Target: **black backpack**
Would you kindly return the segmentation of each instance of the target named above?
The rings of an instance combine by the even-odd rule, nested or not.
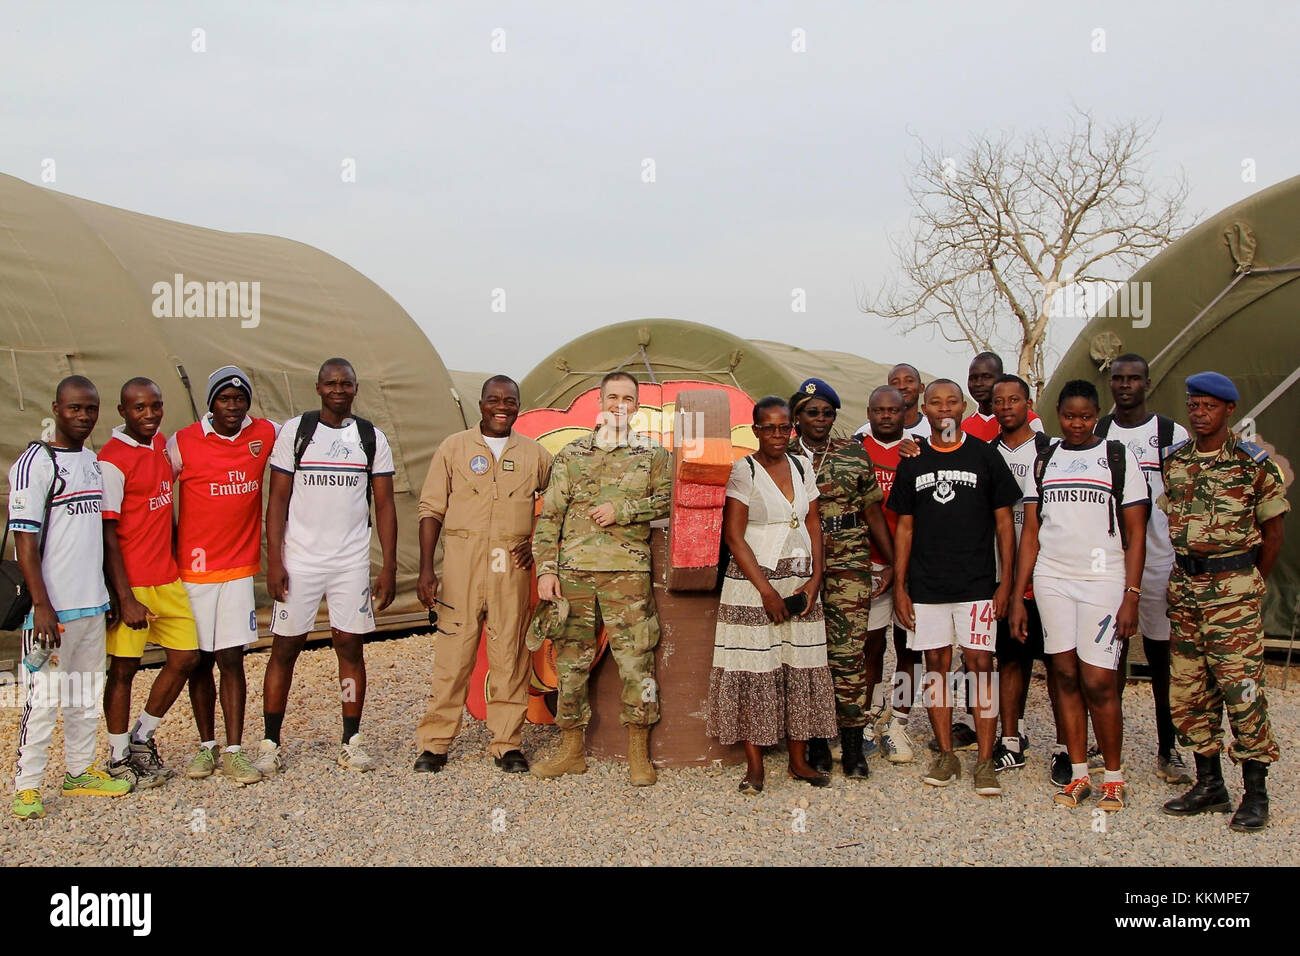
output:
[[[357,427],[360,442],[366,457],[366,474],[367,478],[366,495],[368,527],[373,483],[373,467],[377,446],[375,425],[370,421],[355,415],[352,417]],[[293,457],[295,472],[300,467],[303,456],[313,437],[320,420],[320,412],[315,410],[303,413],[300,419],[294,441]]]
[[[1126,474],[1126,458],[1127,446],[1118,440],[1106,440],[1106,455],[1112,478],[1110,503],[1108,508],[1109,524],[1109,535],[1114,536],[1118,530],[1122,546],[1126,551],[1128,545],[1127,531],[1122,520],[1118,520],[1122,504],[1122,498]],[[1044,507],[1043,496],[1043,477],[1047,466],[1054,452],[1060,447],[1060,442],[1044,448],[1040,445],[1034,468],[1034,476],[1038,499],[1038,513],[1041,526]]]
[[[718,572],[716,588],[720,590],[731,558],[731,553],[723,534],[720,541],[719,550]],[[805,480],[805,472],[799,457],[786,453],[798,472],[801,482]],[[757,476],[752,455],[745,458],[751,472],[751,480]]]
[[[11,631],[19,629],[32,607],[32,600],[18,562],[14,559],[4,558],[0,562],[0,630]],[[50,445],[41,441],[35,441],[28,444],[29,451],[33,445],[41,445],[50,456],[53,467],[53,479],[45,501],[44,514],[38,548],[39,556],[43,559],[53,499],[66,488],[66,481],[60,476],[56,456]],[[6,527],[0,542],[0,556],[6,555],[9,524],[6,518]]]

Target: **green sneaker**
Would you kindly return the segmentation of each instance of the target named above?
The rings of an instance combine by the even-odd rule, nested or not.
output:
[[[996,771],[995,765],[992,759],[976,761],[973,771],[973,780],[975,792],[982,796],[1001,796],[1002,791]]]
[[[218,750],[216,746],[210,748],[201,745],[197,753],[186,768],[186,776],[191,779],[203,779],[209,777],[216,771],[218,763]]]
[[[225,752],[220,755],[221,767],[221,773],[240,786],[256,783],[262,780],[262,774],[249,760],[242,748],[236,752]]]
[[[925,784],[938,787],[947,786],[956,782],[960,778],[961,764],[953,751],[940,753],[936,755],[927,773],[922,779]]]
[[[39,790],[28,789],[17,792],[14,797],[12,805],[13,815],[22,819],[37,819],[44,816],[45,811]]]
[[[113,777],[102,771],[91,767],[77,777],[65,774],[61,792],[64,796],[77,795],[119,797],[131,792],[132,787],[129,781]]]

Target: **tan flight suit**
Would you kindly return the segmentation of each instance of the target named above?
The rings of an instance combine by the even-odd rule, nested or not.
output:
[[[416,729],[419,750],[446,754],[460,727],[484,622],[487,626],[487,657],[490,673],[486,723],[493,736],[489,749],[495,757],[520,747],[531,664],[526,642],[532,569],[517,569],[511,551],[519,542],[529,540],[533,528],[534,494],[547,488],[552,457],[537,441],[512,431],[499,460],[495,459],[477,426],[446,438],[435,453],[420,497],[418,518],[434,517],[442,521],[443,563],[437,598],[438,628],[432,689],[426,713]]]

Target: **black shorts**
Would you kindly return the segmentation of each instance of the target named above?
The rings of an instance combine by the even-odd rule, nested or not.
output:
[[[1009,617],[998,620],[995,655],[997,661],[1019,661],[1028,667],[1036,659],[1045,661],[1044,642],[1041,620],[1036,603],[1033,599],[1026,599],[1024,603],[1028,616],[1026,641],[1022,644],[1011,636],[1009,625]]]

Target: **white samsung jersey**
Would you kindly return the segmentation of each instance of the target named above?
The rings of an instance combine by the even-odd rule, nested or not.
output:
[[[48,528],[43,528],[46,497],[54,481],[53,464],[45,449],[35,444],[22,454],[9,470],[9,530],[45,535],[45,546],[42,564],[42,576],[52,605],[62,622],[102,613],[110,603],[103,572],[103,529],[102,510],[104,491],[101,467],[94,452],[85,448],[77,452],[55,448],[60,476],[64,483],[53,499]]]
[[[1123,427],[1112,420],[1106,438],[1123,442],[1138,459],[1151,491],[1151,498],[1154,503],[1165,490],[1160,463],[1160,450],[1158,446],[1158,418],[1152,413],[1147,421],[1134,427]],[[1172,568],[1174,557],[1167,516],[1162,510],[1153,506],[1147,530],[1146,568],[1162,573]],[[1175,422],[1173,429],[1173,445],[1188,440],[1189,434],[1183,426]]]
[[[311,571],[349,570],[369,566],[370,534],[367,494],[366,458],[354,419],[348,418],[340,429],[320,421],[295,473],[294,464],[294,444],[301,415],[282,425],[270,459],[272,469],[294,476],[282,557],[287,568]],[[395,474],[390,444],[382,431],[376,427],[376,448],[372,474],[377,477]]]
[[[1039,550],[1034,575],[1079,580],[1123,580],[1125,575],[1124,556],[1120,528],[1123,518],[1122,510],[1115,518],[1115,535],[1109,534],[1112,479],[1105,441],[1090,448],[1073,450],[1057,446],[1042,477],[1043,494],[1040,502]],[[1136,458],[1126,449],[1125,479],[1121,501],[1124,506],[1148,502],[1147,484]],[[1038,501],[1037,487],[1031,475],[1025,501]]]

